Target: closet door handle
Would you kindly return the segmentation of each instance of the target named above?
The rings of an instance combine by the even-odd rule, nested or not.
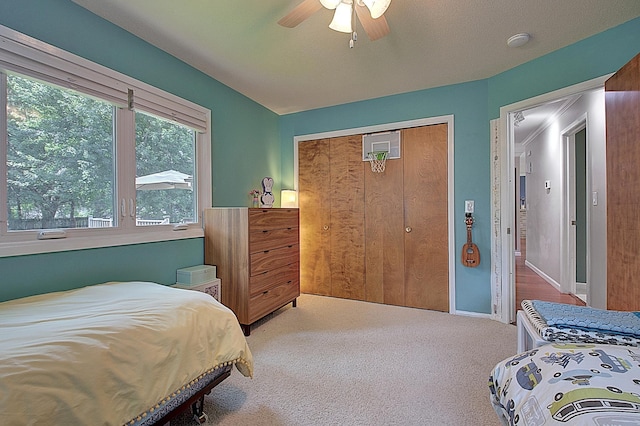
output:
[[[324,231],[326,231],[330,228],[329,227],[328,225],[324,225],[323,228]]]
[[[412,232],[412,228],[408,226],[405,228],[406,233],[408,233]]]

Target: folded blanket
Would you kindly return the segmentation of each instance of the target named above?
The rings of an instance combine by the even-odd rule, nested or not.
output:
[[[589,307],[570,305],[566,304],[534,300],[530,302],[538,315],[545,321],[548,326],[560,328],[573,328],[587,331],[604,332],[629,336],[640,337],[640,319],[639,312],[628,312],[597,309]]]

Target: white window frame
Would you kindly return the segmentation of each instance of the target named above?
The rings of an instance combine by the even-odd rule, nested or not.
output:
[[[117,166],[115,192],[118,201],[115,213],[119,218],[119,226],[110,228],[86,228],[64,229],[65,238],[40,240],[38,236],[41,230],[7,232],[7,160],[6,98],[2,95],[0,104],[0,257],[114,246],[203,237],[203,209],[211,206],[211,138],[210,133],[211,113],[208,109],[115,71],[0,25],[0,72],[11,72],[45,81],[101,99],[116,105],[116,139],[124,134],[135,134],[135,109],[188,126],[196,131],[195,154],[195,183],[197,222],[179,226],[171,225],[135,226],[135,146],[117,147],[114,161]],[[0,82],[0,90],[6,94],[6,79],[2,78]]]

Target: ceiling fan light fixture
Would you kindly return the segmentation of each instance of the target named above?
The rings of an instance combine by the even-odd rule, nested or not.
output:
[[[329,26],[330,29],[341,32],[348,33],[352,33],[352,4],[350,3],[340,2],[336,7],[333,19]]]
[[[320,0],[320,2],[322,5],[324,7],[331,10],[336,9],[336,8],[341,2],[341,0]]]
[[[392,0],[361,0],[367,7],[370,11],[372,19],[376,19],[383,15],[389,6],[391,1]]]

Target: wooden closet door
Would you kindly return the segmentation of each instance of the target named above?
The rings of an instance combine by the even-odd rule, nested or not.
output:
[[[300,220],[300,287],[302,292],[323,295],[331,295],[331,242],[330,238],[331,208],[331,198],[329,193],[330,171],[330,139],[317,140],[299,143],[298,148],[299,165],[298,182],[298,189]]]
[[[404,169],[404,206],[405,244],[404,248],[405,264],[405,306],[449,312],[448,235],[448,124],[433,125],[402,130],[402,153]]]
[[[640,149],[638,142],[640,138],[640,56],[639,54],[605,82],[606,130],[607,207],[607,308],[613,310],[640,311],[640,286],[637,281],[640,274],[640,227],[638,217],[640,205]]]
[[[364,163],[365,187],[365,229],[366,251],[366,301],[404,306],[405,302],[404,219],[403,194],[403,159],[391,159],[386,161],[385,171],[380,173],[373,173],[368,162]]]
[[[362,135],[352,135],[336,138],[331,138],[330,149],[330,180],[325,182],[325,188],[329,191],[331,210],[331,263],[331,295],[338,297],[360,300],[365,300],[365,287],[364,208],[364,179],[362,155]]]

